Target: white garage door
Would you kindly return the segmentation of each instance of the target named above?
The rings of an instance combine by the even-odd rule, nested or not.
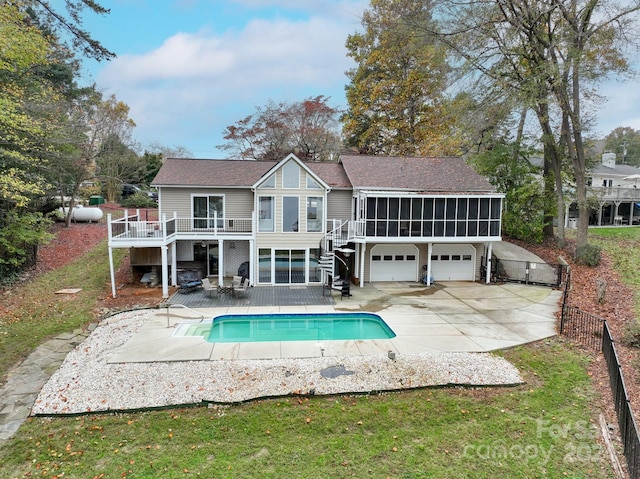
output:
[[[433,246],[431,261],[432,275],[435,281],[471,281],[475,280],[475,249],[472,245],[464,244],[440,244]]]
[[[418,250],[414,245],[404,244],[386,244],[384,245],[376,245],[371,250],[371,263],[370,281],[418,281]]]

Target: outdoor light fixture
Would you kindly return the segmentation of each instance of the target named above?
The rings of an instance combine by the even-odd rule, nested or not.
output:
[[[347,247],[342,247],[344,248],[338,248],[335,250],[341,253],[346,257],[348,258],[350,255],[350,254],[355,253],[355,250]]]

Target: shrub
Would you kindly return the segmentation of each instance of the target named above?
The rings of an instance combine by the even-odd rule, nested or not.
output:
[[[623,330],[622,339],[622,343],[627,346],[634,347],[640,347],[640,322],[636,317],[634,319],[625,323]]]
[[[599,246],[591,244],[587,244],[583,246],[576,249],[575,258],[576,263],[589,266],[594,267],[599,265],[601,261],[601,249]]]
[[[138,192],[124,199],[121,203],[122,207],[137,208],[154,208],[158,206],[146,193],[142,192]]]

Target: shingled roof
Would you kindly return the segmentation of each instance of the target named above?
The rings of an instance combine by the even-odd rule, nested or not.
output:
[[[343,167],[340,163],[332,162],[308,162],[306,164],[310,170],[321,178],[330,186],[337,189],[351,189],[352,187]]]
[[[441,158],[418,158],[348,155],[342,156],[339,163],[311,162],[305,163],[307,167],[333,188],[341,189],[348,188],[384,190],[412,191],[434,193],[452,193],[457,192],[478,193],[495,192],[494,188],[460,158],[451,157]],[[152,183],[155,186],[249,187],[257,182],[278,163],[272,161],[216,160],[167,158]]]
[[[418,157],[394,157],[351,155],[341,156],[340,160],[353,187],[358,189],[416,191],[434,193],[471,192],[480,193],[495,192],[493,186],[485,179],[477,173],[459,157],[438,157],[434,158]]]
[[[249,187],[254,184],[278,163],[271,161],[227,160],[215,160],[167,158],[152,183],[155,186],[205,186],[228,187]],[[310,162],[306,164],[309,168],[332,188],[352,188],[350,183],[341,164],[337,163]]]
[[[152,183],[155,186],[205,186],[228,187],[249,187],[255,183],[277,163],[272,161],[221,160],[186,159],[176,158],[167,158]]]

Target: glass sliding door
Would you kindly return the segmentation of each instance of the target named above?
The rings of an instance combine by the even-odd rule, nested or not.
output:
[[[289,268],[290,270],[289,257],[289,250],[274,250],[275,274],[275,284],[290,284],[290,275]]]
[[[306,277],[305,273],[306,269],[306,254],[305,250],[290,250],[290,263],[291,267],[290,272],[290,282],[298,284],[304,284]]]
[[[265,283],[270,284],[272,280],[271,250],[266,248],[260,248],[258,253],[259,257],[259,268],[258,275],[260,283]]]
[[[216,241],[216,243],[210,243],[208,246],[208,275],[217,276],[219,272],[219,245]]]
[[[222,196],[193,196],[193,203],[194,228],[200,229],[224,228],[224,200]]]
[[[306,281],[306,250],[292,250],[274,249],[275,284],[304,284]]]

